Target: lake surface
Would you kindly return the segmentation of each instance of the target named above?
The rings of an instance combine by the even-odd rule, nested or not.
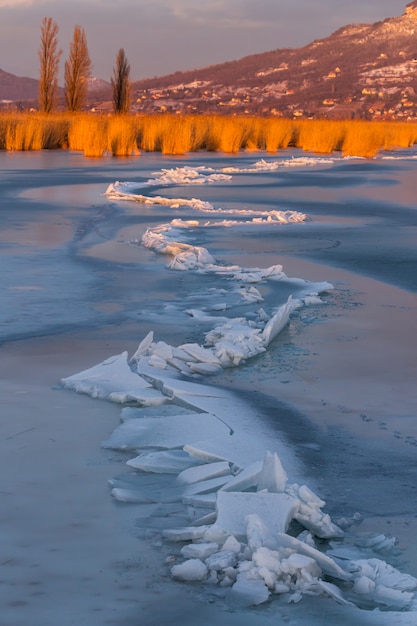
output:
[[[285,445],[293,478],[316,488],[332,517],[360,519],[353,532],[392,534],[400,539],[394,565],[417,577],[417,464],[416,378],[417,254],[416,154],[411,149],[372,160],[314,157],[291,150],[275,155],[241,154],[233,156],[199,153],[181,158],[150,154],[132,158],[89,160],[79,154],[60,151],[32,153],[0,153],[0,255],[1,263],[0,350],[3,526],[7,544],[0,562],[0,594],[7,626],[30,624],[194,624],[196,612],[221,624],[270,624],[278,612],[287,623],[321,624],[333,611],[338,624],[350,623],[348,615],[327,600],[324,607],[307,599],[295,607],[279,602],[240,614],[230,613],[216,594],[171,581],[165,561],[170,549],[158,541],[152,521],[144,523],[146,508],[114,502],[107,490],[107,481],[124,470],[129,455],[101,450],[100,445],[119,421],[117,407],[60,389],[60,380],[127,349],[131,355],[150,329],[157,339],[177,346],[185,342],[203,343],[207,328],[184,312],[207,307],[207,292],[228,286],[219,276],[167,270],[167,258],[139,244],[146,230],[175,219],[219,222],[211,227],[187,231],[186,241],[207,249],[222,264],[261,269],[281,263],[287,276],[315,282],[330,281],[335,288],[322,295],[323,302],[302,308],[264,354],[209,379],[210,384],[233,390],[253,408],[258,425]],[[162,170],[187,166],[211,168],[207,174],[232,168],[231,179],[201,184],[153,184],[150,194],[205,201],[224,212],[205,216],[190,206],[175,207],[112,200],[104,195],[109,184],[119,181],[137,182],[138,188]],[[242,209],[260,213],[276,210],[301,212],[308,217],[302,223],[219,226],[224,217]],[[291,282],[261,287],[266,306],[281,305],[297,288]],[[269,170],[254,167],[261,158],[267,163],[292,162]],[[251,315],[253,304],[235,309]],[[374,623],[367,612],[363,624]]]

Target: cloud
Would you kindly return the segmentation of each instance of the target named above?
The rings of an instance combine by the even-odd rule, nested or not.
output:
[[[116,54],[120,46],[125,49],[131,68],[132,78],[137,79],[205,66],[240,58],[247,55],[285,47],[297,47],[328,35],[338,28],[349,23],[362,21],[371,22],[393,15],[401,15],[407,0],[381,0],[377,3],[367,3],[360,0],[301,0],[180,0],[0,0],[0,57],[1,69],[20,75],[38,76],[37,54],[42,18],[49,15],[59,24],[59,43],[66,57],[74,26],[78,24],[85,29],[93,68],[94,75],[107,79],[111,76]]]
[[[28,5],[33,4],[33,0],[32,1],[28,0],[0,0],[0,8],[7,7],[12,8],[18,5]]]

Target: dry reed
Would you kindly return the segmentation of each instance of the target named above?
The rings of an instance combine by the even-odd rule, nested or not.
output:
[[[133,116],[123,115],[109,117],[107,121],[107,150],[114,156],[130,156],[139,154],[137,143],[137,130],[136,130]]]
[[[66,148],[83,152],[85,156],[98,157],[105,155],[123,156],[138,155],[140,150],[168,154],[184,154],[198,150],[219,151],[226,153],[236,153],[242,150],[251,151],[264,150],[271,153],[290,147],[297,147],[309,152],[330,153],[337,151],[350,156],[373,157],[381,150],[409,147],[417,143],[417,122],[377,121],[362,121],[298,120],[243,116],[157,114],[153,115],[100,115],[89,113],[70,114],[5,113],[0,115],[0,149],[10,151]]]
[[[294,142],[296,146],[301,148],[305,151],[330,154],[335,151],[340,151],[343,145],[345,136],[345,122],[341,121],[317,120],[302,120],[297,123],[297,129],[295,135]]]

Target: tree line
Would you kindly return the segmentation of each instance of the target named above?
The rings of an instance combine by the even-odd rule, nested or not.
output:
[[[69,54],[64,67],[64,91],[65,103],[68,111],[74,112],[81,111],[86,104],[88,88],[88,80],[91,75],[91,63],[84,29],[76,24],[70,45]],[[58,99],[58,79],[59,65],[62,52],[58,45],[58,24],[50,17],[44,17],[42,22],[40,44],[38,52],[40,64],[39,95],[39,108],[41,112],[50,113],[56,108]],[[115,113],[128,113],[130,106],[130,68],[124,49],[120,48],[116,56],[116,61],[111,79],[113,108]]]

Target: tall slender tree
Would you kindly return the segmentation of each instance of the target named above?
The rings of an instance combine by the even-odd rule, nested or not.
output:
[[[40,64],[39,97],[39,109],[43,112],[49,113],[56,107],[58,96],[58,78],[59,62],[62,50],[58,49],[58,24],[51,18],[44,17],[42,22],[41,31],[41,41],[38,53]]]
[[[128,64],[124,49],[122,47],[118,52],[116,58],[116,65],[113,71],[113,76],[111,79],[113,94],[113,106],[115,113],[128,113],[130,106],[130,65]]]
[[[66,105],[69,111],[80,111],[86,102],[88,89],[88,79],[91,73],[91,63],[84,29],[77,25],[74,27],[73,39],[70,45],[69,57],[65,63],[64,81],[65,83],[65,97]]]

